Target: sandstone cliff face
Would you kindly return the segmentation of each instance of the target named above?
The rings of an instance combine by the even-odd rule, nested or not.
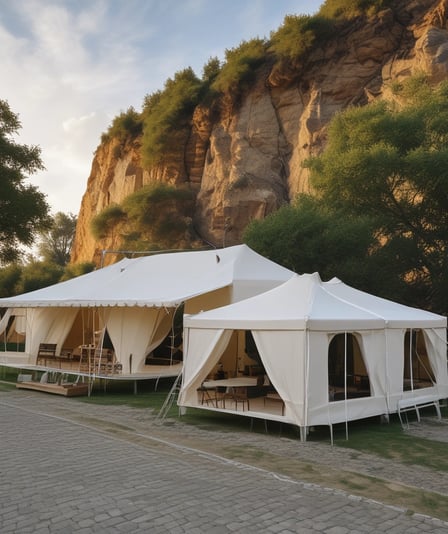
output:
[[[90,219],[111,203],[122,201],[126,196],[154,180],[175,184],[187,184],[198,194],[193,217],[195,228],[201,238],[219,247],[240,243],[245,226],[253,219],[262,218],[293,199],[297,193],[310,191],[308,171],[301,166],[304,159],[321,151],[325,144],[326,127],[334,114],[350,105],[361,105],[379,97],[392,98],[391,83],[422,72],[427,73],[435,84],[448,77],[448,0],[399,1],[394,9],[386,9],[367,21],[354,21],[345,25],[334,39],[323,48],[315,49],[304,63],[288,73],[273,69],[264,70],[236,110],[229,106],[216,120],[209,109],[198,107],[194,113],[190,135],[178,155],[150,170],[144,170],[141,165],[139,139],[120,148],[114,140],[100,146],[97,150],[81,207],[71,262],[100,261],[100,250],[117,248],[117,235],[96,243],[90,232]]]

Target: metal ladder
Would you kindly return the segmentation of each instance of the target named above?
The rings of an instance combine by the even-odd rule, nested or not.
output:
[[[164,420],[172,406],[173,402],[177,399],[180,389],[181,380],[182,376],[182,371],[176,378],[171,389],[164,402],[159,412],[156,417],[155,422],[160,424]]]

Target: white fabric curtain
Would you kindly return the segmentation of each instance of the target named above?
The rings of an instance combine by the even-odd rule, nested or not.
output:
[[[27,321],[26,344],[25,351],[31,355],[37,355],[40,343],[46,342],[51,343],[58,343],[57,351],[59,351],[72,326],[78,312],[78,308],[63,308],[56,307],[52,308],[37,308],[27,309]]]
[[[371,332],[354,333],[359,345],[361,352],[361,356],[365,365],[369,379],[371,392],[371,396],[386,396],[386,361],[385,356],[386,352],[385,345],[385,336],[384,331],[369,331]]]
[[[182,387],[179,396],[179,404],[194,404],[196,398],[196,390],[211,371],[229,343],[233,330],[195,329],[186,329],[185,339],[183,373]]]
[[[10,308],[8,308],[0,321],[0,335],[3,334],[6,329],[7,326],[12,313],[12,309]]]
[[[145,357],[154,342],[154,336],[166,311],[162,308],[126,307],[111,308],[107,321],[107,329],[116,353],[117,360],[123,365],[123,374],[137,372],[144,364]]]
[[[57,353],[59,354],[63,344],[72,327],[78,312],[78,308],[52,308],[51,321],[48,325],[48,330],[45,336],[44,342],[57,343]]]
[[[159,308],[159,313],[155,321],[153,335],[148,344],[145,351],[145,356],[151,353],[155,348],[159,346],[166,337],[171,330],[174,313],[174,308],[169,309]]]
[[[306,394],[307,389],[306,378],[306,354],[305,331],[301,330],[289,331],[284,330],[278,331],[270,331],[256,330],[252,332],[265,369],[272,384],[285,402],[285,413],[291,417],[300,426],[304,426],[306,422],[305,414]]]
[[[446,331],[443,327],[439,329],[427,329],[423,330],[424,337],[429,360],[433,372],[435,377],[436,385],[448,387],[447,357],[446,356],[447,346],[446,339]]]

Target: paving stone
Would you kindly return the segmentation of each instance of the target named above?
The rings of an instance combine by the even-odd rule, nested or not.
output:
[[[280,534],[353,534],[414,533],[447,534],[448,524],[419,514],[410,515],[402,508],[388,506],[341,491],[293,480],[262,469],[258,469],[186,447],[176,445],[176,433],[187,430],[204,439],[210,439],[205,430],[176,423],[164,429],[162,442],[151,435],[152,415],[147,411],[121,407],[107,407],[34,393],[0,391],[0,426],[2,433],[0,508],[0,530],[2,534],[31,532],[39,534],[102,534],[150,532],[154,534],[226,534],[234,532],[248,534],[264,532]],[[274,447],[279,454],[306,462],[345,466],[354,471],[374,474],[376,466],[383,476],[391,476],[396,481],[417,484],[429,490],[448,494],[448,476],[423,469],[402,470],[400,474],[393,463],[360,454],[353,458],[347,452],[318,443],[302,443],[276,436],[252,433],[231,434],[213,433],[213,439],[223,439],[236,448],[251,445],[270,451]],[[138,428],[138,439],[121,438],[119,428]],[[95,420],[106,421],[116,432],[104,431],[87,423]]]

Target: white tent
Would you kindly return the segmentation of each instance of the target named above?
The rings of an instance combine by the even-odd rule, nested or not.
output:
[[[245,349],[241,334],[251,331],[265,373],[284,403],[284,413],[267,413],[264,403],[251,402],[245,415],[285,421],[299,426],[301,430],[313,425],[325,425],[396,412],[400,399],[425,395],[439,399],[448,396],[448,381],[446,357],[446,317],[404,306],[356,290],[335,279],[324,284],[316,273],[311,275],[296,275],[275,289],[241,302],[206,312],[184,317],[184,359],[183,382],[178,405],[217,409],[218,402],[202,404],[197,391],[216,371],[218,363],[221,367],[234,358],[240,360]],[[236,365],[236,369],[241,372],[244,367]]]
[[[40,343],[56,343],[58,355],[62,349],[93,343],[94,333],[107,331],[117,359],[122,368],[122,376],[146,374],[152,370],[145,363],[146,358],[170,333],[176,309],[183,303],[188,314],[232,303],[268,290],[282,283],[294,274],[290,271],[257,254],[245,245],[241,245],[218,250],[197,251],[161,254],[133,259],[125,259],[113,265],[56,285],[11,298],[0,299],[0,308],[9,308],[8,314],[18,315],[20,310],[26,309],[25,352],[17,354],[0,353],[0,363],[34,364]],[[0,325],[0,336],[12,321],[8,316]]]

